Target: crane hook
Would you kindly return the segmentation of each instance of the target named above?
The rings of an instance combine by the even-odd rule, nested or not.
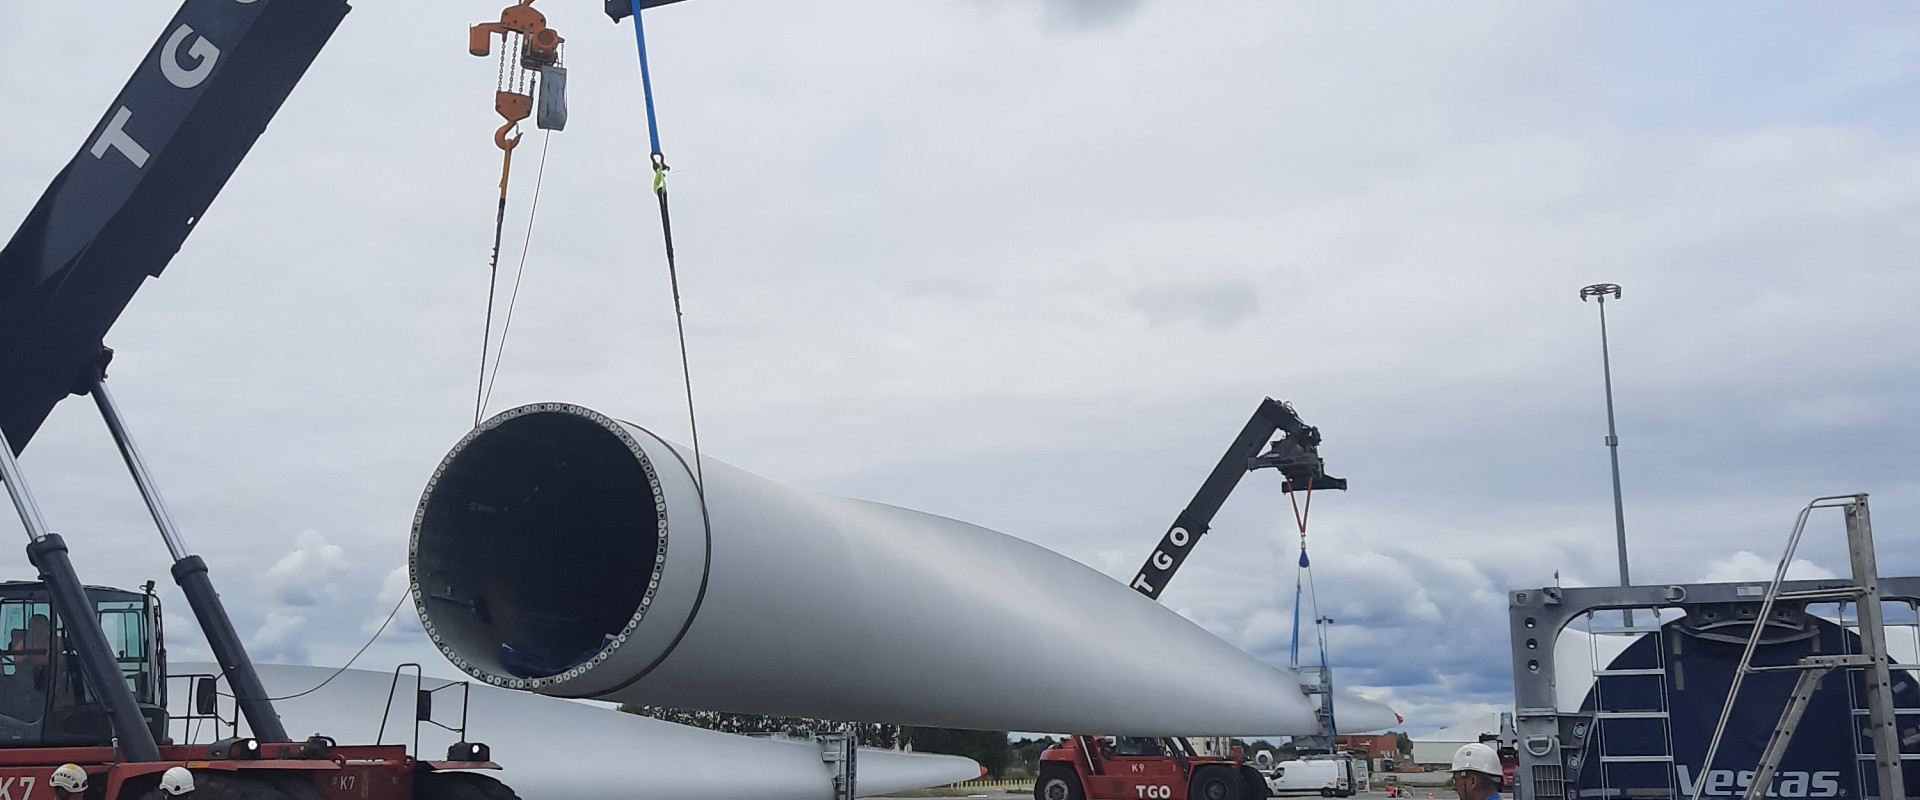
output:
[[[508,121],[497,130],[494,139],[497,146],[504,151],[510,151],[517,146],[524,134],[516,132],[518,121]],[[509,138],[509,133],[513,134]]]
[[[533,102],[531,95],[508,91],[496,91],[496,110],[507,122],[495,133],[495,142],[502,150],[509,150],[516,146],[522,134],[509,135],[517,125],[531,114]]]

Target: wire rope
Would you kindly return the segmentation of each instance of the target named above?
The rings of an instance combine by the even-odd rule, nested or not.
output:
[[[257,698],[271,702],[295,699],[314,693],[328,685],[352,666],[388,628],[407,599],[407,595],[403,593],[385,619],[374,633],[345,664],[335,670],[317,685],[300,692],[282,696]],[[242,699],[232,694],[220,693],[221,696],[233,699]]]
[[[493,365],[484,382],[485,388],[479,411],[476,415],[476,425],[483,416],[485,407],[490,402],[492,391],[497,382],[497,376],[510,330],[518,295],[522,282],[538,207],[551,133],[550,129],[544,134],[540,160],[523,243],[498,344],[494,349]]]
[[[666,260],[671,287],[686,403],[693,449],[696,487],[705,513],[703,462],[691,374],[683,307],[672,234],[666,177],[671,168],[666,164],[661,145],[642,20],[642,0],[629,0],[642,81],[643,95],[651,147],[650,160],[654,171],[653,186],[660,214]]]

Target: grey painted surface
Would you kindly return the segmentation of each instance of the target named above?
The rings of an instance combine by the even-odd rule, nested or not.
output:
[[[753,738],[698,729],[619,712],[610,708],[477,685],[472,686],[469,739],[487,743],[504,770],[493,774],[510,785],[524,800],[612,800],[616,798],[671,797],[677,800],[733,800],[742,796],[776,800],[831,800],[830,773],[812,742]],[[374,743],[392,678],[391,673],[349,669],[317,692],[275,704],[293,737],[322,733],[344,743]],[[977,778],[982,772],[973,760],[954,756],[861,750],[858,784],[861,793],[883,794]],[[276,696],[299,693],[323,682],[333,669],[261,664],[261,679]],[[402,679],[384,741],[412,744],[412,674]],[[429,759],[442,758],[455,736],[424,726],[419,753]],[[436,694],[435,718],[449,723],[459,720],[458,689]],[[173,674],[216,673],[212,663],[173,663]],[[191,693],[175,689],[174,704],[186,704]],[[202,728],[197,741],[212,740],[212,730]],[[448,682],[427,677],[427,689]]]
[[[711,524],[704,527],[686,453],[639,427],[572,406],[542,403],[496,415],[454,450],[427,490],[410,551],[416,603],[436,642],[458,666],[481,679],[540,692],[682,707],[952,727],[1145,735],[1276,735],[1312,733],[1317,725],[1293,673],[1268,666],[1102,573],[1028,542],[963,522],[877,503],[798,492],[714,459],[703,459]],[[499,672],[498,639],[488,640],[462,604],[487,591],[487,580],[466,581],[455,571],[428,569],[430,585],[422,592],[422,562],[447,564],[468,541],[462,522],[426,513],[442,491],[465,507],[473,483],[495,477],[459,459],[470,445],[478,453],[510,437],[502,423],[569,414],[594,421],[594,437],[616,437],[655,480],[626,489],[651,503],[665,530],[655,590],[616,641],[576,669],[546,680],[526,681]],[[515,592],[489,595],[491,613],[503,615]],[[528,521],[517,535],[567,537]],[[621,535],[652,536],[650,513]],[[500,526],[510,511],[473,524]],[[591,563],[596,555],[583,550],[574,560]]]

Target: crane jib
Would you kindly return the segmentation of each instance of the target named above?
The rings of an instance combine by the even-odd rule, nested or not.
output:
[[[1165,535],[1158,546],[1130,585],[1134,589],[1151,598],[1157,599],[1166,582],[1184,561],[1190,552],[1195,541],[1206,532],[1205,526],[1195,526],[1191,530],[1186,524],[1176,523]]]
[[[1317,449],[1321,439],[1317,429],[1304,423],[1289,405],[1265,397],[1206,478],[1188,505],[1184,508],[1129,585],[1143,595],[1157,600],[1166,584],[1186,559],[1199,538],[1207,533],[1215,515],[1248,471],[1273,468],[1286,477],[1283,492],[1311,491],[1315,488],[1345,490],[1347,481],[1327,475]],[[1283,435],[1279,440],[1269,440],[1276,433]]]
[[[350,8],[344,0],[276,2],[257,0],[186,0],[72,159],[54,179],[0,254],[0,386],[0,426],[16,449],[23,449],[55,403],[82,385],[102,357],[103,337],[147,277],[160,274]]]

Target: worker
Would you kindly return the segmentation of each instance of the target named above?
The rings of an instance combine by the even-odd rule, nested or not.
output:
[[[14,653],[16,662],[32,666],[45,666],[51,643],[51,625],[48,616],[44,614],[33,614],[24,628],[15,630],[10,645],[10,651]]]
[[[24,631],[16,632],[19,636],[13,643],[13,659],[18,668],[30,676],[33,686],[36,690],[45,688],[47,681],[46,667],[49,663],[53,644],[52,627],[48,616],[44,614],[34,614],[30,618]]]
[[[1463,746],[1456,751],[1451,763],[1452,787],[1461,800],[1499,800],[1498,791],[1504,779],[1504,773],[1499,756],[1492,746],[1474,741]]]
[[[159,787],[163,793],[171,797],[179,797],[191,794],[194,790],[194,780],[191,772],[184,767],[176,766],[168,769],[164,772]]]
[[[55,800],[77,800],[86,792],[88,781],[87,773],[76,764],[68,763],[62,765],[53,772],[49,782],[54,791]]]

